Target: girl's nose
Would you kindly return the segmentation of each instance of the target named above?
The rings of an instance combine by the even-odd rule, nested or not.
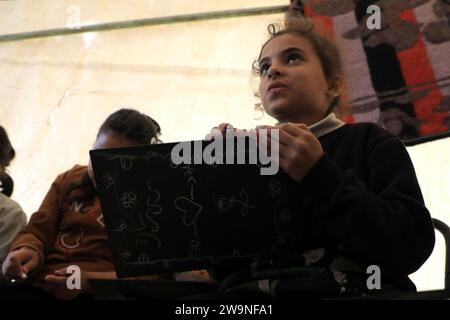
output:
[[[269,70],[268,73],[268,78],[271,79],[280,77],[282,75],[281,71],[277,66],[273,65],[272,65]]]

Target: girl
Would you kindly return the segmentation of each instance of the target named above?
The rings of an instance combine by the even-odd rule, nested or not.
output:
[[[12,280],[19,279],[31,279],[39,289],[27,288],[28,297],[51,297],[46,292],[58,298],[73,298],[81,293],[92,293],[86,279],[91,278],[116,278],[115,273],[100,206],[91,165],[87,166],[76,166],[56,178],[38,211],[32,215],[28,224],[19,234],[12,243],[10,251],[2,267],[4,277]],[[109,116],[100,128],[94,145],[96,149],[134,146],[159,142],[160,127],[153,119],[134,110],[122,109]],[[68,290],[66,268],[71,265],[78,265],[82,271],[81,284],[81,290]],[[19,297],[23,297],[24,292],[18,293]]]
[[[9,197],[12,195],[14,184],[12,178],[7,174],[6,169],[10,163],[15,157],[15,151],[10,141],[6,131],[1,125],[0,128],[0,191],[4,194]]]
[[[12,179],[6,171],[6,168],[15,157],[15,151],[11,144],[5,129],[0,125],[0,265],[1,265],[8,252],[9,245],[19,231],[26,223],[26,216],[19,204],[9,198],[13,191],[14,184]]]
[[[26,216],[19,204],[0,191],[0,266],[8,253],[8,248],[11,242],[20,230],[26,223]],[[0,177],[5,173],[0,166]],[[0,280],[1,282],[1,275]]]
[[[332,112],[343,92],[343,73],[338,50],[335,44],[317,32],[312,21],[305,18],[288,17],[285,22],[285,28],[279,29],[273,25],[269,26],[270,38],[263,46],[254,67],[260,78],[259,93],[264,110],[278,121],[277,125],[262,128],[279,130],[279,146],[279,167],[298,183],[298,203],[301,209],[297,213],[301,218],[301,233],[304,252],[288,264],[275,261],[259,263],[259,267],[254,265],[249,269],[254,271],[264,264],[264,268],[277,270],[294,266],[300,267],[301,273],[286,280],[276,276],[270,278],[244,277],[245,268],[238,271],[231,266],[213,270],[212,274],[222,282],[223,289],[236,297],[242,297],[251,292],[279,297],[305,296],[310,297],[336,296],[344,292],[359,294],[380,286],[375,280],[369,287],[367,270],[380,270],[381,289],[416,289],[407,276],[417,270],[431,254],[434,244],[434,231],[429,212],[425,206],[412,163],[404,146],[399,139],[376,125],[368,123],[346,124],[336,118]],[[218,129],[223,133],[229,125],[221,124]]]

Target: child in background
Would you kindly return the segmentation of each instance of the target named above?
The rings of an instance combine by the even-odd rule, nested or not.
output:
[[[10,141],[6,131],[1,125],[0,127],[0,191],[4,194],[9,197],[12,195],[14,184],[12,179],[6,171],[6,169],[15,156],[15,151]]]
[[[0,125],[0,267],[6,255],[7,255],[10,243],[26,222],[26,216],[19,204],[9,198],[13,191],[14,184],[12,179],[5,170],[5,169],[15,157],[15,151],[4,128]],[[1,276],[0,274],[0,281],[2,281]]]
[[[0,266],[8,253],[10,244],[13,239],[26,223],[26,216],[19,204],[0,191]],[[2,171],[0,167],[0,176]],[[0,276],[0,282],[1,280],[1,274]]]
[[[26,292],[14,292],[11,288],[8,292],[0,291],[0,298],[5,297],[10,299],[19,298],[50,298],[54,296],[58,298],[71,299],[82,293],[91,294],[92,290],[86,280],[90,278],[116,278],[115,272],[96,188],[91,165],[87,166],[76,165],[68,171],[59,175],[52,185],[38,211],[32,215],[28,224],[18,235],[13,242],[9,253],[2,267],[3,277],[12,280],[29,278],[33,281],[33,286],[29,286]],[[115,148],[142,145],[159,142],[160,127],[157,122],[148,116],[131,109],[121,109],[109,116],[100,128],[93,149]],[[66,268],[71,265],[78,265],[82,272],[80,290],[68,290]]]
[[[339,103],[339,99],[343,92],[343,72],[337,46],[329,39],[318,32],[311,20],[301,17],[287,17],[284,29],[274,25],[269,26],[270,38],[263,46],[253,69],[260,76],[259,95],[265,111],[279,122],[274,126],[262,126],[255,129],[279,129],[279,143],[279,167],[298,183],[298,212],[292,213],[300,216],[299,231],[303,248],[298,257],[287,264],[274,260],[258,263],[268,270],[273,269],[273,277],[243,279],[241,274],[250,274],[248,266],[222,266],[211,271],[212,275],[221,282],[223,291],[203,298],[288,297],[327,297],[345,294],[362,294],[368,291],[366,284],[368,266],[375,265],[380,268],[382,289],[416,290],[408,275],[420,268],[432,252],[435,240],[433,227],[430,215],[425,205],[412,163],[405,147],[398,138],[373,123],[346,124],[336,118],[332,111]],[[294,266],[299,267],[303,272],[285,279],[276,276],[277,270]],[[230,124],[223,123],[211,133],[224,133]]]

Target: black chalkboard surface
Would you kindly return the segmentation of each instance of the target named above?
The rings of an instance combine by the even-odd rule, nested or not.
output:
[[[90,150],[90,154],[106,227],[112,250],[117,274],[121,277],[208,268],[223,262],[249,262],[258,257],[288,252],[296,249],[298,228],[297,213],[290,200],[295,199],[295,183],[280,170],[276,175],[261,175],[261,164],[174,164],[170,155],[175,143],[162,144],[116,149]],[[211,142],[202,141],[202,149]]]

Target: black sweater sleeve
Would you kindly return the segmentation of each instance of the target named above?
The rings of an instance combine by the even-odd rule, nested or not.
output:
[[[434,231],[430,215],[425,205],[412,163],[406,149],[400,140],[393,136],[388,136],[375,144],[367,153],[366,160],[368,175],[364,182],[358,178],[353,170],[341,170],[326,153],[308,174],[301,183],[304,191],[313,202],[311,214],[315,214],[322,228],[333,239],[363,263],[378,265],[383,272],[393,275],[407,275],[417,270],[428,258],[434,247]]]

